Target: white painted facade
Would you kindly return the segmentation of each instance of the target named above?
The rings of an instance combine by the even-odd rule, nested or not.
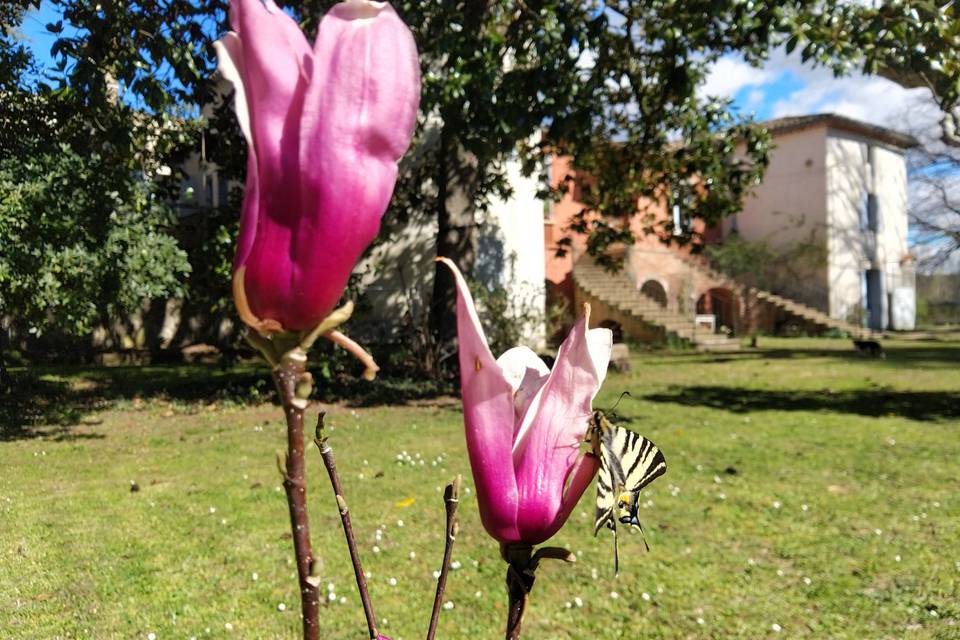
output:
[[[909,326],[891,326],[891,303],[896,290],[898,298],[908,298],[907,290],[913,290],[912,265],[909,255],[907,232],[907,178],[903,152],[863,137],[834,131],[827,141],[827,179],[829,312],[832,317],[858,320],[861,310],[868,326],[875,328],[913,329],[913,321],[901,317],[899,322]],[[867,287],[877,287],[875,316],[870,319],[870,302]],[[874,206],[867,201],[872,196],[877,200]],[[870,277],[876,278],[875,282],[867,282]]]
[[[808,281],[792,283],[795,289],[784,293],[825,312],[834,318],[877,329],[912,329],[914,324],[915,288],[912,262],[908,246],[907,174],[904,153],[908,137],[836,116],[810,116],[802,126],[771,127],[774,145],[764,180],[744,202],[743,212],[723,223],[724,236],[735,229],[745,238],[784,248],[801,242],[824,248],[825,263],[807,269]]]
[[[523,177],[518,161],[508,161],[506,172],[514,194],[507,200],[494,200],[485,213],[479,215],[480,230],[474,276],[490,287],[503,287],[507,290],[514,316],[526,318],[522,342],[536,351],[545,348],[545,277],[543,223],[543,201],[537,197],[538,185],[536,176]],[[377,324],[362,324],[362,332],[371,340],[394,341],[412,328],[426,326],[433,283],[437,221],[432,216],[421,220],[414,220],[392,232],[385,231],[388,241],[378,245],[355,271],[363,274],[361,286],[364,305],[377,309]],[[358,313],[357,322],[363,323]]]

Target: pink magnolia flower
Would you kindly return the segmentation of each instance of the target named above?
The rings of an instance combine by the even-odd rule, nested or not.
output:
[[[416,47],[411,33],[388,3],[352,0],[335,5],[323,18],[312,48],[295,22],[271,0],[230,0],[230,21],[233,30],[216,43],[220,71],[235,87],[237,116],[248,144],[247,178],[240,233],[234,264],[234,294],[243,321],[262,331],[311,329],[327,316],[339,299],[355,263],[377,233],[398,176],[397,161],[407,150],[415,124],[420,92],[419,66]]]
[[[612,346],[612,333],[607,329],[588,329],[589,306],[560,347],[552,370],[528,347],[511,348],[495,360],[488,346],[465,280],[451,260],[440,258],[454,274],[458,291],[457,318],[461,388],[467,445],[482,521],[489,534],[503,544],[539,544],[554,535],[563,525],[600,466],[595,455],[579,456],[591,413],[591,404],[604,379]]]

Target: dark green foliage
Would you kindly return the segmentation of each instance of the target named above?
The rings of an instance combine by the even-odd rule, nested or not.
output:
[[[0,235],[3,239],[3,250],[0,254],[0,309],[12,314],[23,328],[35,336],[50,330],[71,334],[84,333],[113,314],[134,309],[144,300],[179,293],[179,280],[189,269],[185,255],[168,231],[173,216],[169,206],[154,192],[149,181],[134,179],[98,154],[82,157],[65,143],[32,157],[0,159]]]

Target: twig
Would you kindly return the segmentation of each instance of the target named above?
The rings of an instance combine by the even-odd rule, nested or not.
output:
[[[282,402],[287,424],[288,445],[281,469],[289,508],[300,590],[304,640],[317,640],[319,629],[319,611],[318,580],[312,577],[314,562],[310,541],[304,470],[304,432],[303,423],[305,403],[297,395],[297,387],[306,374],[306,358],[292,352],[283,358],[272,372]]]
[[[376,625],[376,619],[366,582],[353,532],[348,506],[344,497],[332,450],[323,434],[325,413],[320,413],[316,430],[316,436],[314,441],[319,450],[329,476],[334,491],[351,560],[371,639],[377,639],[379,635]]]
[[[440,612],[442,600],[446,585],[454,543],[458,530],[456,515],[459,502],[459,493],[462,477],[458,474],[453,482],[445,487],[444,497],[446,513],[445,543],[444,554],[441,568],[428,632],[426,636],[427,640],[434,640]]]

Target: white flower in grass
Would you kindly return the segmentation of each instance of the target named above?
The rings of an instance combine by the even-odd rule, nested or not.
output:
[[[455,570],[459,570],[462,566],[460,561],[456,560],[453,560],[450,565],[451,569]]]
[[[233,626],[231,622],[230,624],[229,622],[224,625],[226,631],[231,631],[233,630]]]
[[[439,579],[440,575],[441,575],[441,571],[437,570],[434,570],[432,574],[434,579]]]
[[[448,600],[443,604],[443,608],[446,610],[450,610],[454,608],[454,604],[453,601]]]
[[[327,586],[327,591],[330,592],[334,592],[335,590],[335,585],[333,582],[329,582]]]
[[[341,596],[339,599],[340,604],[344,605],[347,604],[347,599],[345,596]]]
[[[412,560],[416,558],[416,552],[414,551],[410,551],[409,554],[409,558]]]
[[[328,600],[332,602],[336,601],[337,597],[336,593],[332,592],[328,593]]]
[[[391,587],[393,587],[397,586],[397,579],[393,577],[389,578],[388,582]]]
[[[644,592],[641,594],[641,598],[645,601],[650,601],[651,599],[650,593]]]
[[[701,617],[696,618],[697,625],[703,625],[705,624],[705,620]]]
[[[804,577],[803,580],[804,584],[808,586],[812,584],[812,582],[811,578],[807,577]]]
[[[782,630],[782,626],[777,623],[773,623],[771,626],[771,630],[778,633]]]
[[[147,640],[156,640],[157,637],[155,633],[151,632],[147,634]]]
[[[618,592],[614,591],[611,591],[610,593],[610,597],[613,599],[617,599],[620,597],[619,596]]]
[[[373,553],[375,554],[379,554],[381,550],[379,546],[375,545],[374,545],[372,549]]]
[[[281,612],[285,611],[286,609],[286,604],[282,602],[279,602],[277,606],[277,610]]]
[[[777,500],[773,501],[772,506],[775,509],[780,509],[782,505],[783,504],[779,501],[775,501]]]
[[[475,592],[475,597],[478,598],[482,597],[482,592],[478,590],[478,591]]]
[[[252,572],[251,577],[252,581],[257,581],[259,577],[257,572]]]
[[[578,608],[583,606],[583,600],[579,597],[575,597],[574,599],[574,603]]]

